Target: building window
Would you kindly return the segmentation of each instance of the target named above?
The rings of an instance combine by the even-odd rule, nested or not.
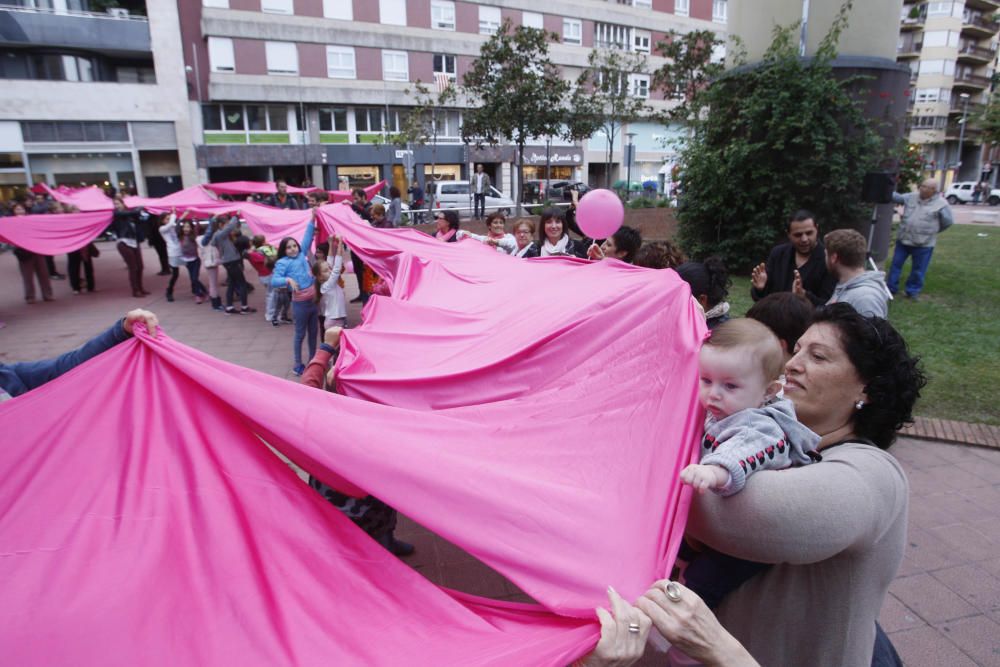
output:
[[[541,13],[531,12],[522,12],[522,24],[524,27],[536,29],[544,29],[544,18]]]
[[[383,130],[383,124],[382,109],[378,108],[356,108],[354,112],[355,114],[355,130],[359,133],[381,133]]]
[[[333,46],[327,46],[326,50],[328,77],[333,78],[353,79],[356,78],[355,54],[353,47]]]
[[[946,2],[929,2],[927,5],[927,16],[951,16],[954,11],[953,7],[955,3],[950,1]]]
[[[615,24],[601,23],[595,23],[595,28],[594,43],[595,47],[619,50],[629,50],[631,42],[631,31],[630,27]]]
[[[229,8],[229,4],[228,0],[202,0],[202,4],[204,7],[221,8]]]
[[[633,0],[633,6],[639,8],[652,8],[652,0]]]
[[[261,11],[266,13],[287,14],[289,15],[294,13],[293,8],[293,0],[261,0]]]
[[[409,81],[408,62],[408,54],[404,51],[382,51],[383,75],[383,79],[387,81]]]
[[[119,66],[115,68],[115,80],[122,83],[156,84],[156,79],[154,67],[130,66]]]
[[[373,165],[371,166],[339,166],[337,170],[338,184],[346,185],[350,189],[367,187],[380,181],[380,167]]]
[[[637,98],[648,99],[649,95],[650,76],[643,74],[633,74],[629,76],[631,92],[632,96]]]
[[[405,0],[379,0],[380,16],[380,22],[384,24],[393,25],[407,25],[406,16],[406,4]]]
[[[923,36],[922,47],[953,47],[957,48],[959,45],[959,31],[953,31],[945,30],[943,31],[925,31]]]
[[[287,114],[287,108],[283,106],[251,105],[245,105],[245,116],[249,132],[277,132],[284,133],[288,131]]]
[[[675,0],[675,6],[674,11],[675,15],[680,16],[688,16],[690,7],[690,0]]]
[[[457,78],[456,61],[456,55],[436,54],[433,57],[433,69],[435,74],[444,74],[453,80]]]
[[[571,19],[567,18],[563,20],[563,42],[569,44],[582,45],[582,22],[578,19]]]
[[[341,133],[345,133],[348,131],[347,122],[347,113],[346,109],[319,109],[319,126],[320,132]]]
[[[649,54],[651,51],[651,33],[648,31],[636,29],[633,33],[633,51]]]
[[[298,66],[297,47],[295,43],[289,42],[265,42],[266,60],[268,74],[285,75],[298,75]]]
[[[324,17],[334,19],[353,21],[353,0],[323,0],[324,13]]]
[[[455,3],[451,0],[431,0],[431,27],[435,29],[455,31]]]
[[[501,11],[499,7],[495,7],[479,6],[479,34],[492,35],[498,32],[501,21]]]
[[[235,72],[235,61],[233,47],[233,43],[230,38],[208,37],[208,47],[210,67],[212,72]]]
[[[949,60],[922,60],[919,65],[919,74],[936,74],[953,75],[955,72],[955,61]]]
[[[43,142],[48,143],[75,142],[129,142],[129,134],[126,122],[98,121],[26,121],[21,123],[24,142],[31,143]]]
[[[946,88],[921,88],[916,90],[914,98],[916,103],[923,103],[946,102],[950,101],[950,90]]]
[[[727,0],[713,0],[713,6],[712,21],[720,23],[727,23]]]

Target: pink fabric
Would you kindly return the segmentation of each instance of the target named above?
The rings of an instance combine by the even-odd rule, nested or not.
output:
[[[113,202],[101,189],[96,186],[74,189],[63,187],[53,189],[44,184],[41,184],[44,189],[52,198],[61,203],[76,206],[81,212],[102,211],[108,211],[113,210]]]
[[[196,212],[210,215],[214,213],[233,209],[238,202],[223,202],[204,190],[202,186],[196,185],[159,198],[125,197],[124,201],[128,208],[144,208],[155,214],[169,213],[172,209],[176,209],[178,214],[190,209]]]
[[[83,247],[98,237],[109,226],[112,215],[110,211],[96,211],[67,214],[48,214],[0,217],[0,241],[4,241],[40,254],[53,255],[71,252]]]
[[[706,328],[685,284],[672,272],[560,258],[523,261],[467,241],[446,245],[413,230],[381,230],[362,224],[347,206],[325,206],[317,215],[387,280],[393,296],[370,299],[363,326],[345,332],[339,369],[342,397],[218,361],[165,337],[129,341],[42,388],[0,405],[0,476],[0,644],[12,665],[47,665],[72,657],[79,665],[268,664],[565,665],[591,648],[598,636],[592,608],[605,604],[608,583],[632,600],[668,570],[679,542],[689,498],[676,477],[695,456],[701,418],[696,399],[696,358]],[[257,435],[325,482],[364,488],[490,565],[530,594],[541,606],[496,603],[439,589],[386,553],[305,485],[257,439]]]
[[[211,183],[205,185],[204,187],[218,194],[234,195],[259,194],[276,194],[277,191],[276,182],[234,181],[229,182]],[[291,194],[304,194],[320,189],[316,187],[303,188],[287,185],[287,191]]]

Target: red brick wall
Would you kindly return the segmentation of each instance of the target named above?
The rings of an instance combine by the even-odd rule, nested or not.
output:
[[[700,19],[711,21],[712,17],[712,0],[690,0],[690,17]]]
[[[355,47],[355,56],[357,79],[362,80],[382,80],[381,49],[362,47]]]
[[[261,11],[261,4],[260,0],[230,0],[230,9],[252,11]]]
[[[501,10],[501,22],[506,19],[510,20],[512,26],[516,27],[522,24],[522,13],[520,10],[503,8]]]
[[[301,76],[306,77],[327,77],[327,65],[325,45],[312,43],[298,43],[299,67]]]
[[[407,0],[407,25],[413,27],[430,28],[431,24],[430,15],[430,0]],[[376,0],[365,0],[376,4]]]
[[[466,2],[455,2],[456,27],[456,31],[466,33],[478,33],[479,29],[478,9],[479,5]]]
[[[371,22],[379,23],[379,4],[378,0],[354,0],[353,5],[353,13],[354,21]]]
[[[323,0],[294,0],[294,14],[297,16],[323,17]]]
[[[408,56],[409,64],[410,79],[415,82],[419,80],[430,87],[432,91],[434,90],[433,77],[433,54],[426,52],[417,52],[411,51]]]
[[[258,75],[267,73],[265,42],[261,40],[233,39],[234,55],[237,73]]]

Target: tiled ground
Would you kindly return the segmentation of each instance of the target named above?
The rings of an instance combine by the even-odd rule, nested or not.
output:
[[[903,438],[893,450],[909,474],[911,485],[910,534],[906,557],[883,610],[882,622],[909,667],[1000,666],[1000,450],[945,444],[941,442]],[[154,309],[170,336],[218,357],[291,380],[291,327],[272,328],[260,312],[253,316],[227,316],[210,311],[207,304],[195,306],[188,296],[167,304],[163,295],[166,278],[155,276],[156,256],[146,249],[146,287],[155,294],[142,300],[130,297],[124,265],[111,244],[104,244],[96,266],[99,293],[73,297],[67,282],[55,282],[57,301],[28,306],[23,302],[15,257],[9,252],[0,254],[0,321],[7,323],[0,331],[0,361],[15,361],[49,356],[75,347],[122,315],[129,308],[140,306]],[[514,586],[457,548],[403,518],[398,535],[416,544],[418,552],[407,561],[436,583],[476,594],[505,599],[526,600]],[[251,295],[251,304],[262,309],[262,289]],[[189,287],[183,275],[176,290],[179,298]],[[347,276],[349,297],[357,292],[354,277]],[[349,324],[358,321],[358,309],[353,305]],[[65,271],[65,256],[56,259],[60,270]]]

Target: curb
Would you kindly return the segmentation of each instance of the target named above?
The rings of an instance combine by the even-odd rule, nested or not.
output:
[[[986,447],[994,449],[1000,449],[1000,427],[983,424],[970,423],[932,418],[916,417],[913,424],[899,430],[899,435],[907,437]]]

